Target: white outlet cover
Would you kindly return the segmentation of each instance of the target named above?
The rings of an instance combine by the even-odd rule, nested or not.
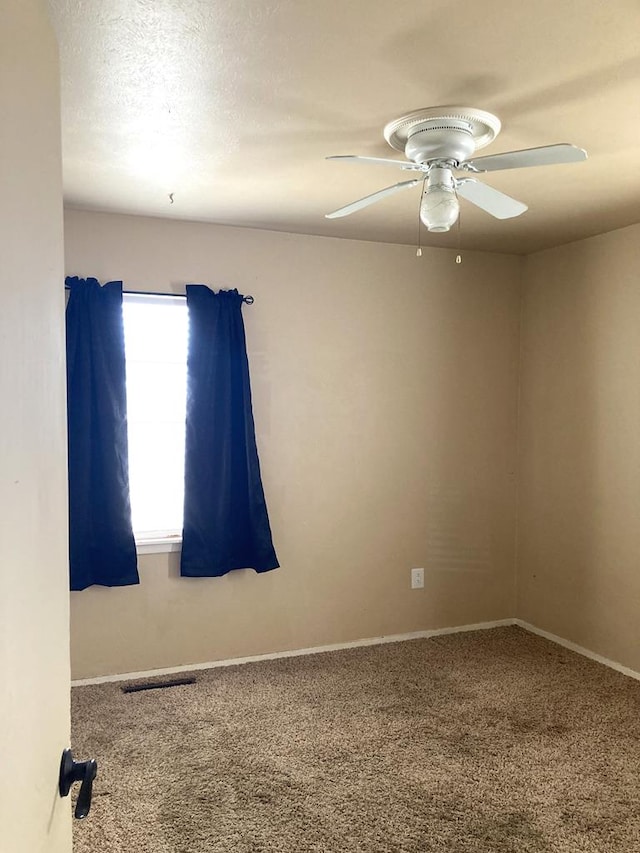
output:
[[[411,589],[419,589],[424,588],[424,568],[411,568]]]

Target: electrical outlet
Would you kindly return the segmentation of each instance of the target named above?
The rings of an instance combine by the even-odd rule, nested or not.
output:
[[[419,589],[424,588],[424,568],[411,568],[411,589]]]

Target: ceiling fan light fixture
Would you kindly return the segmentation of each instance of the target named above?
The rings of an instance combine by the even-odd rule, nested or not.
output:
[[[435,233],[447,232],[457,220],[459,215],[459,205],[451,170],[447,168],[433,167],[430,172],[426,188],[421,200],[420,209],[420,218],[429,231]]]
[[[420,205],[420,218],[429,231],[437,233],[449,231],[451,227],[457,221],[459,214],[459,203],[454,189],[442,184],[438,184],[428,188],[424,194]]]

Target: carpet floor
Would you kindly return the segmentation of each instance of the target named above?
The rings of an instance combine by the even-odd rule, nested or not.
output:
[[[74,821],[74,853],[432,853],[638,853],[640,849],[640,683],[514,627],[199,671],[195,685],[125,694],[118,683],[72,689],[73,747],[77,758],[96,757],[99,764],[91,813],[86,821]]]

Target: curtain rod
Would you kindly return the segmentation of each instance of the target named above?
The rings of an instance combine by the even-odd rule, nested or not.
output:
[[[123,290],[123,294],[150,296],[167,296],[179,298],[186,298],[186,294],[148,291],[128,290]],[[254,303],[254,298],[252,295],[243,296],[243,302],[250,305]],[[65,290],[69,290],[70,286],[65,283]]]

